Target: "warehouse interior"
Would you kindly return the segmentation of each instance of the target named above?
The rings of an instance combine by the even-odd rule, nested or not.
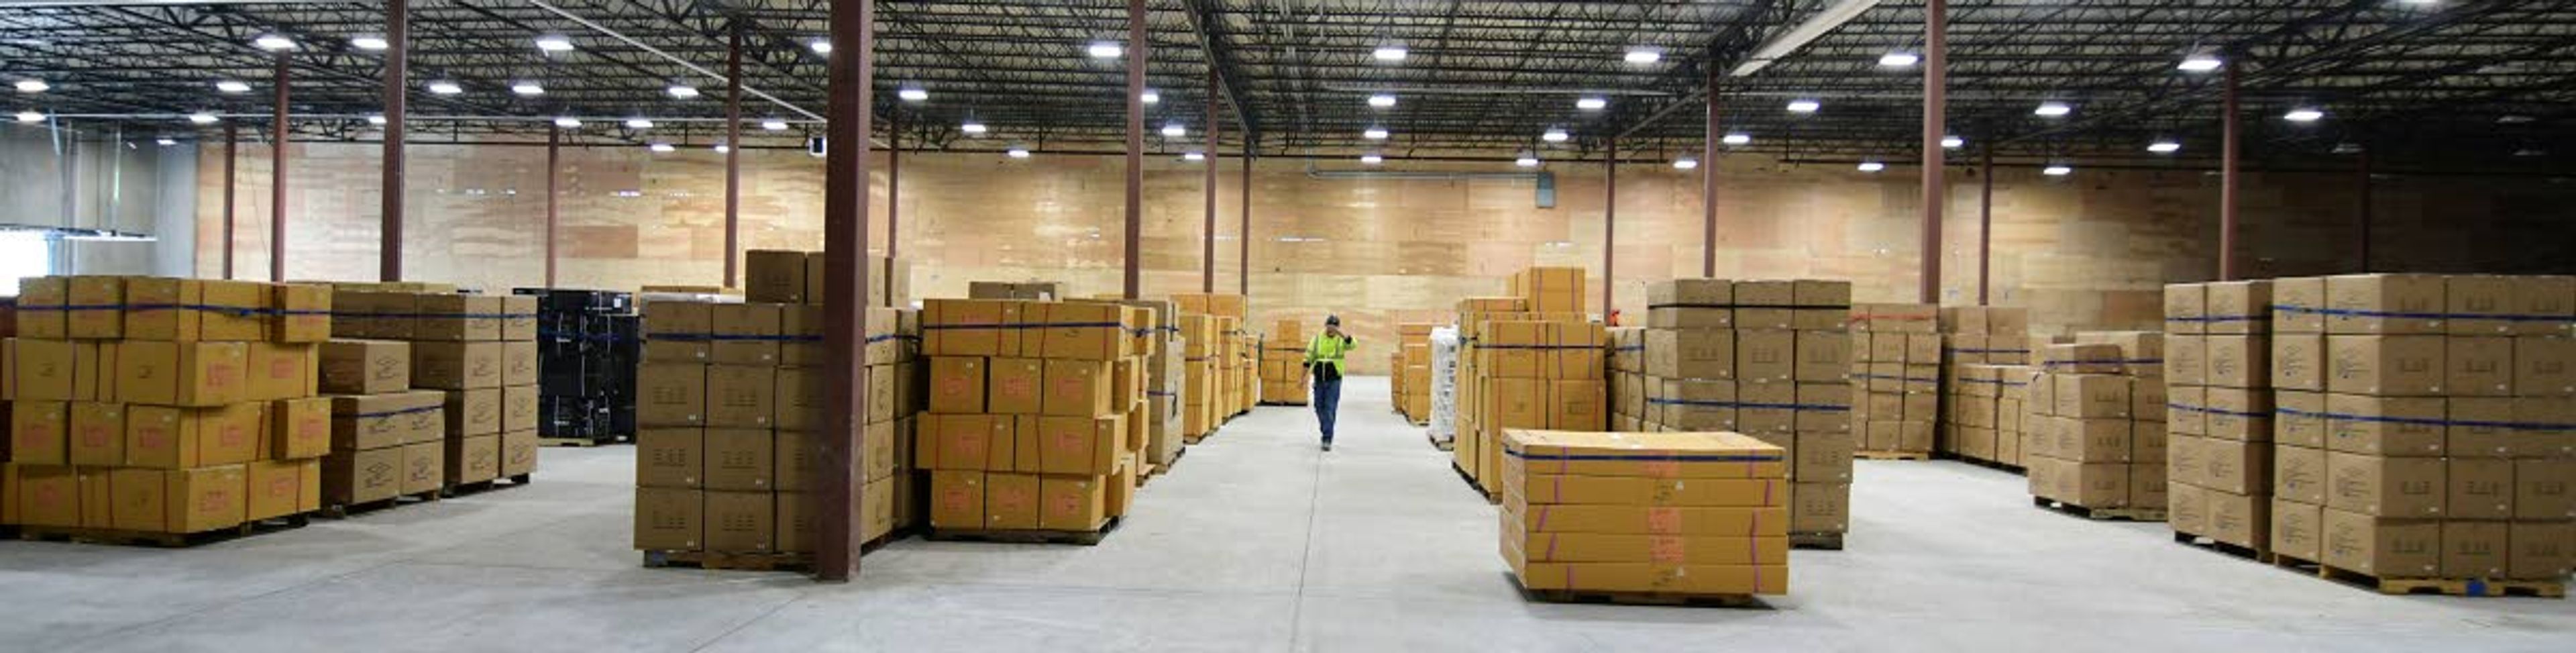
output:
[[[1330,0],[243,0],[0,1],[0,95],[15,119],[0,125],[0,280],[11,299],[11,442],[0,479],[0,637],[41,650],[308,649],[346,638],[410,650],[488,644],[547,650],[1250,649],[2102,648],[2159,645],[2561,650],[2576,627],[2563,587],[2576,553],[2576,201],[2576,5],[2448,0],[1732,0],[1629,2]],[[446,481],[368,501],[331,489],[395,394],[449,421],[386,449],[445,443]],[[306,388],[216,399],[133,381],[138,352],[177,342],[179,361],[244,340],[255,386],[263,346],[304,357]],[[124,478],[178,479],[222,465],[249,465],[250,515],[208,530],[124,524]],[[147,407],[188,415],[255,400],[277,451],[145,460],[134,434]],[[1094,484],[1084,527],[943,525],[948,480],[972,473],[978,519],[999,519],[1001,479]],[[2429,515],[2292,488],[2293,459],[2382,482],[2423,463],[2436,473]],[[1545,506],[1599,508],[1539,478],[1658,483],[1641,528],[1547,525]],[[674,490],[688,495],[691,531],[716,539],[715,495],[757,495],[759,550],[650,544]],[[620,421],[558,435],[554,365],[575,359],[590,379],[624,379]],[[1744,534],[1670,523],[1744,508],[1680,488],[1737,474],[1692,467],[1719,455],[1767,457]],[[1003,408],[1008,362],[1055,392],[1058,364],[1099,367],[1100,409]],[[1098,418],[1095,461],[1037,464],[1040,416]],[[762,434],[760,488],[723,486],[717,430]],[[319,505],[257,518],[262,464],[321,487]],[[2121,428],[2117,459],[2024,438],[2051,421]],[[527,380],[443,380],[481,341],[526,359]],[[412,382],[333,387],[339,358],[407,357]],[[2101,469],[2137,489],[2118,507],[2042,487]],[[2283,543],[2299,507],[2378,546]],[[2099,381],[2125,388],[2111,413],[2020,393]],[[1757,399],[1755,333],[1775,334],[1799,363]],[[1652,561],[1528,549],[1561,533],[1616,539]],[[758,422],[725,422],[726,369],[762,379]],[[970,420],[1022,439],[960,465],[950,430]],[[1765,519],[1820,484],[1832,532]],[[1328,316],[1359,345],[1326,376],[1312,364]],[[2357,568],[2404,558],[2415,527],[2445,552],[2420,572]],[[1319,451],[1314,385],[1337,387],[1341,436]],[[2494,571],[2458,573],[2442,545],[2493,540]],[[2251,501],[2251,540],[2185,508]],[[283,410],[324,416],[331,445],[298,449]],[[1617,566],[1654,587],[1591,588],[1571,571]],[[555,322],[556,300],[575,296],[625,321]],[[2412,386],[2401,341],[2432,348],[2433,381]],[[84,420],[112,413],[114,450],[83,450]],[[1678,579],[1701,568],[1753,574],[1738,590]],[[692,413],[653,405],[683,365]],[[2513,506],[2466,508],[2491,469]],[[2183,471],[2185,447],[2253,471]],[[477,445],[531,467],[459,468]],[[2431,425],[2434,454],[2402,449],[2404,427]],[[70,386],[31,383],[58,347]],[[1537,387],[1533,422],[1493,408]],[[1134,335],[1043,352],[1098,326]],[[462,426],[480,400],[511,426]],[[2389,374],[2342,364],[2346,339]],[[235,307],[215,297],[234,282],[259,298]],[[1767,434],[1754,411],[1795,412]],[[57,477],[72,512],[48,516]]]

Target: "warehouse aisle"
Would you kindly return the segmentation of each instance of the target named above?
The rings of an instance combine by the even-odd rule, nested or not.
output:
[[[1796,551],[1791,592],[1766,611],[1532,604],[1517,596],[1496,551],[1494,516],[1413,429],[1386,410],[1384,378],[1354,378],[1345,393],[1344,431],[1330,455],[1316,452],[1310,411],[1265,407],[1231,424],[1142,491],[1132,519],[1098,548],[902,541],[866,558],[861,582],[822,587],[792,575],[641,569],[629,547],[632,448],[549,449],[535,485],[196,549],[174,550],[0,542],[0,650],[772,651],[777,650],[1323,651],[1792,649],[2095,650],[2112,648],[2565,650],[2576,606],[2563,601],[2388,598],[2169,543],[2161,525],[2089,522],[2029,508],[2018,477],[1954,463],[1860,463],[1850,552]]]

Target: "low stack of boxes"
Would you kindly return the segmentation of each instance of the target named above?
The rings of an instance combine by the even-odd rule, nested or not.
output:
[[[1850,483],[1856,444],[1851,419],[1854,391],[1851,385],[1850,283],[1835,280],[1733,281],[1714,279],[1678,279],[1650,284],[1648,326],[1642,336],[1641,408],[1640,429],[1648,431],[1735,431],[1778,446],[1791,457],[1791,533],[1798,541],[1836,549],[1848,527]]]
[[[324,286],[116,276],[25,278],[6,351],[10,432],[7,467],[0,476],[0,523],[79,536],[180,535],[207,532],[309,513],[321,508],[321,458],[332,451],[328,400],[317,398],[318,343],[330,334],[331,295]]]
[[[1867,457],[1928,458],[1934,450],[1936,422],[1940,421],[1942,337],[1937,331],[1939,308],[1928,304],[1854,304],[1851,318],[1852,386],[1855,391],[1852,422],[1857,453]]]
[[[932,470],[929,523],[934,533],[958,534],[1003,531],[1102,532],[1125,513],[1136,486],[1148,441],[1147,353],[1151,346],[1152,309],[1105,302],[928,300],[922,317],[932,381],[914,464]]]
[[[1582,313],[1586,310],[1585,301],[1586,269],[1579,267],[1530,267],[1514,273],[1508,280],[1509,294],[1525,299],[1527,311],[1545,313]]]
[[[2382,274],[2275,280],[2273,287],[2273,376],[2276,410],[2274,554],[2376,579],[2544,580],[2553,583],[2569,574],[2576,521],[2576,422],[2576,344],[2567,331],[2576,314],[2576,281],[2569,278]]]
[[[1646,329],[1642,327],[1614,327],[1608,329],[1606,335],[1610,342],[1610,349],[1607,354],[1608,380],[1606,391],[1610,414],[1610,430],[1617,432],[1642,432],[1652,430],[1646,427],[1646,420],[1650,410],[1647,401],[1644,353]]]
[[[2031,493],[2039,500],[2090,510],[2092,517],[2163,521],[2167,502],[2166,444],[2162,333],[2152,332],[2079,332],[2076,343],[2049,345],[2041,349],[2040,372],[2033,374],[2026,403],[2024,460]]]
[[[1789,520],[1785,506],[1787,454],[1775,446],[1734,433],[1630,433],[1564,432],[1510,429],[1501,443],[1506,452],[1502,476],[1501,551],[1521,585],[1546,597],[1577,598],[1583,593],[1632,593],[1671,597],[1775,595],[1787,593]]]
[[[1949,383],[1945,388],[1944,420],[1941,424],[1943,454],[2018,470],[2023,467],[2024,422],[2030,379],[2037,368],[2021,365],[1956,364],[1951,366],[1946,375]]]
[[[458,294],[443,285],[350,283],[335,285],[333,335],[338,338],[375,341],[379,344],[335,351],[366,358],[378,366],[395,353],[387,341],[408,342],[410,389],[436,390],[436,404],[443,407],[439,435],[429,439],[444,451],[440,479],[426,484],[450,487],[474,485],[526,474],[535,467],[540,407],[537,297],[524,295],[494,296]],[[335,419],[366,419],[381,413],[420,410],[418,394],[396,393],[391,384],[378,381],[358,398],[344,398],[335,403]],[[419,480],[406,475],[398,495],[414,494]],[[353,495],[354,502],[365,503],[373,493],[361,489]],[[362,477],[369,461],[355,461]],[[407,453],[404,468],[415,467]]]
[[[2172,285],[2165,287],[2167,338],[2168,521],[2175,533],[2188,539],[2201,537],[2260,553],[2271,547],[2275,482],[2293,482],[2288,478],[2275,479],[2275,434],[2271,315],[2272,283],[2266,280]],[[2322,469],[2302,467],[2295,482],[2303,493],[2324,491]],[[2303,370],[2317,370],[2320,341],[2303,340],[2295,353]],[[2324,462],[2302,456],[2291,463]]]
[[[538,433],[541,440],[586,441],[594,444],[632,438],[635,433],[635,371],[641,359],[640,324],[630,292],[520,288],[514,294],[536,297],[539,386]]]
[[[1272,330],[1260,343],[1258,372],[1260,402],[1277,405],[1304,405],[1308,403],[1310,376],[1303,365],[1307,340],[1299,321],[1292,319],[1281,319],[1274,323]]]
[[[1399,323],[1398,328],[1398,352],[1391,358],[1393,381],[1390,385],[1395,388],[1397,410],[1415,425],[1427,425],[1431,419],[1432,403],[1432,376],[1433,354],[1430,339],[1432,330],[1438,325],[1430,323]]]

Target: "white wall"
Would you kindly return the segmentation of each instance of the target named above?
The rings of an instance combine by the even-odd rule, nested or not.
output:
[[[0,224],[105,229],[158,236],[158,242],[70,242],[57,250],[57,273],[185,275],[192,269],[196,167],[194,146],[183,144],[164,148],[154,143],[155,133],[121,132],[113,126],[71,125],[59,130],[52,123],[0,123]]]

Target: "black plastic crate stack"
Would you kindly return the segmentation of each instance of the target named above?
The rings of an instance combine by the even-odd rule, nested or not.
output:
[[[631,440],[635,433],[635,373],[640,356],[639,320],[630,292],[521,288],[514,293],[539,297],[540,413],[540,437],[548,439],[588,440],[594,443]]]

